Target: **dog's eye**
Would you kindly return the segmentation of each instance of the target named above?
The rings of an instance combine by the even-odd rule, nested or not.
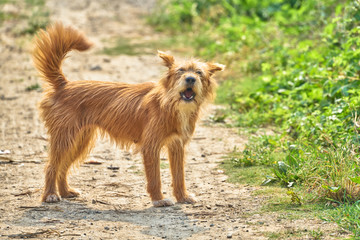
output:
[[[196,70],[196,74],[200,75],[201,77],[202,73],[202,72],[198,70],[197,72]]]
[[[181,72],[185,72],[185,69],[183,68],[181,68],[177,71]]]

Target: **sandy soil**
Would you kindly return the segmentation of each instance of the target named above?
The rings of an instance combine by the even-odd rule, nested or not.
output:
[[[101,163],[97,165],[85,164],[74,170],[70,180],[71,185],[83,192],[81,197],[62,201],[55,204],[43,204],[39,201],[44,177],[43,169],[47,156],[47,140],[46,131],[38,116],[37,105],[41,97],[41,91],[25,91],[26,87],[41,81],[32,65],[29,44],[20,44],[11,30],[16,26],[17,22],[13,21],[0,26],[0,150],[10,150],[10,154],[0,154],[0,238],[103,239],[223,239],[227,238],[242,239],[268,239],[269,233],[294,232],[294,239],[311,239],[310,230],[321,230],[324,234],[322,239],[338,239],[342,236],[337,226],[317,219],[304,219],[290,220],[277,213],[261,213],[260,209],[266,199],[252,194],[260,187],[238,186],[226,182],[227,177],[217,168],[223,156],[236,146],[241,149],[246,141],[246,136],[237,135],[236,130],[215,125],[208,120],[216,106],[210,106],[199,123],[195,134],[187,152],[186,180],[189,191],[195,194],[199,202],[193,205],[185,205],[177,204],[173,207],[161,208],[153,208],[145,189],[145,181],[141,157],[118,149],[105,139],[100,139],[88,159]],[[95,44],[95,48],[87,53],[72,53],[70,58],[65,61],[64,72],[70,80],[85,79],[128,82],[132,83],[157,80],[165,70],[161,65],[156,55],[149,55],[109,57],[98,53],[104,46],[104,41],[118,36],[149,39],[157,37],[145,23],[143,17],[154,5],[153,1],[140,0],[136,1],[124,0],[115,1],[65,0],[61,1],[47,0],[47,6],[50,11],[51,20],[61,20],[66,24],[71,24],[84,31]],[[162,157],[162,173],[163,190],[167,197],[172,197],[167,159],[165,152]]]

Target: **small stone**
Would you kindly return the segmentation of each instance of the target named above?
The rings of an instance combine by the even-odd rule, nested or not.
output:
[[[210,224],[210,227],[213,227],[214,225],[215,224]]]
[[[205,154],[201,154],[201,157],[206,157],[206,155]]]
[[[107,227],[104,227],[105,230],[109,230],[109,227],[105,226]]]
[[[91,66],[90,69],[92,71],[101,71],[102,69],[103,68],[99,65],[94,65],[96,66]]]
[[[207,210],[208,209],[211,209],[211,206],[210,205],[206,205]]]
[[[232,233],[230,231],[227,235],[227,238],[232,238]]]

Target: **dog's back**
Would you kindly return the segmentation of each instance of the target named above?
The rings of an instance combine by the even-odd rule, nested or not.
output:
[[[89,81],[68,81],[62,72],[61,67],[62,62],[69,51],[74,50],[85,51],[91,47],[91,43],[79,32],[70,27],[65,27],[60,23],[55,23],[44,31],[40,31],[39,35],[35,42],[35,47],[33,55],[35,66],[38,70],[43,78],[50,86],[45,87],[45,95],[40,104],[41,115],[50,134],[57,131],[64,131],[77,132],[86,127],[90,128],[97,127],[104,133],[109,134],[111,138],[119,145],[126,148],[140,140],[141,136],[142,127],[144,123],[141,119],[145,119],[141,115],[146,114],[146,110],[142,109],[141,106],[144,96],[150,92],[156,85],[150,82],[138,84],[131,84],[111,82]]]

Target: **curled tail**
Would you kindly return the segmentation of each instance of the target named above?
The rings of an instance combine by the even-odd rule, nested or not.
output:
[[[80,51],[84,51],[90,48],[92,44],[88,41],[82,33],[70,27],[65,27],[60,23],[58,22],[47,27],[46,31],[40,30],[36,39],[35,40],[35,48],[33,52],[33,58],[35,66],[43,78],[56,90],[64,86],[67,81],[61,70],[61,64],[67,53],[73,49]]]

